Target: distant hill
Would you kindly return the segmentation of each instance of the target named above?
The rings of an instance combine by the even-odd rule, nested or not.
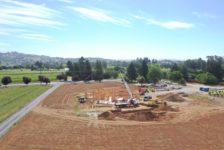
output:
[[[1,53],[0,51],[0,64],[4,66],[8,66],[21,65],[25,66],[28,64],[33,64],[38,61],[49,64],[49,65],[54,64],[66,64],[67,62],[68,61],[77,62],[79,58],[68,58],[56,57],[52,57],[41,55],[27,54],[15,52],[11,52]],[[96,62],[96,60],[99,60],[107,62],[108,64],[113,66],[116,65],[123,66],[127,66],[131,60],[117,60],[100,58],[96,58],[88,57],[87,59],[91,62]],[[159,60],[158,63],[162,65],[171,65],[175,63],[180,63],[183,61],[173,60]]]
[[[64,64],[68,62],[69,60],[73,62],[79,61],[77,60],[80,58],[68,58],[56,57],[52,57],[41,55],[26,54],[22,53],[14,52],[9,52],[5,53],[0,53],[0,59],[1,65],[9,66],[18,65],[34,64],[36,61],[40,61],[44,63],[48,63],[51,64],[56,63],[60,63]],[[108,61],[112,61],[114,60],[99,58],[89,58],[87,59],[91,62],[95,62],[96,60],[100,60],[108,62]]]

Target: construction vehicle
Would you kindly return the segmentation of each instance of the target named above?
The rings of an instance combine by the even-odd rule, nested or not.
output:
[[[139,105],[139,101],[136,99],[130,99],[127,101],[124,100],[116,102],[115,105],[116,108],[121,108],[134,107],[138,107]]]
[[[209,88],[200,87],[199,90],[205,92],[209,92]]]
[[[151,97],[149,93],[145,93],[143,99],[143,101],[148,101],[152,99],[152,95]]]
[[[159,106],[159,102],[156,100],[151,100],[146,104],[150,107],[158,107]]]
[[[118,108],[125,108],[129,106],[129,103],[127,102],[117,102],[116,104],[115,102],[115,107]]]
[[[87,101],[86,97],[82,96],[77,96],[79,102],[81,103],[85,103]]]

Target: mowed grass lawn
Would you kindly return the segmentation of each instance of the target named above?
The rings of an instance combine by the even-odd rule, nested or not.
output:
[[[62,73],[63,72],[65,71],[61,70],[45,71],[33,71],[26,69],[21,70],[17,69],[13,70],[0,70],[0,79],[1,81],[2,77],[6,76],[10,76],[12,80],[12,83],[23,83],[22,79],[25,75],[25,77],[30,77],[32,80],[32,82],[38,82],[38,76],[41,75],[42,75],[49,78],[52,81],[56,81],[56,76]]]
[[[27,104],[50,88],[52,86],[25,86],[23,87],[4,88],[0,88],[0,122],[4,121],[6,119],[11,115],[16,112]]]

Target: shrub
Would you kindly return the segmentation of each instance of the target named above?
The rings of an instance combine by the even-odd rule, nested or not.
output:
[[[143,84],[145,82],[145,78],[143,76],[139,76],[138,75],[137,80],[140,84]]]
[[[73,75],[72,77],[72,81],[75,81],[73,82],[78,81],[79,81],[79,76],[77,75]]]
[[[45,77],[41,75],[38,76],[38,81],[40,81],[42,83]]]
[[[23,77],[23,80],[24,84],[28,85],[26,84],[28,84],[32,81],[31,78],[27,77]]]
[[[213,85],[218,83],[218,79],[212,74],[207,72],[206,73],[202,73],[198,75],[197,74],[197,79],[198,79],[200,83],[206,84]]]
[[[185,85],[186,85],[186,80],[184,79],[183,74],[179,71],[175,71],[171,72],[169,76],[170,80],[171,80],[180,84]]]
[[[180,79],[178,83],[182,85],[186,85],[186,81],[183,77],[182,79]]]
[[[106,72],[103,74],[103,78],[106,79],[110,79],[111,77],[111,73],[110,72]]]
[[[42,82],[46,83],[46,85],[51,82],[49,78],[45,77],[44,77],[42,81]]]
[[[181,72],[179,71],[175,71],[171,72],[169,77],[170,79],[171,80],[175,82],[179,82],[182,78],[183,80],[183,76]]]
[[[67,76],[63,73],[61,74],[56,76],[56,79],[61,81],[62,80],[67,81]]]
[[[12,80],[10,76],[6,76],[4,77],[3,77],[1,81],[4,86],[5,84],[5,86],[12,82]]]

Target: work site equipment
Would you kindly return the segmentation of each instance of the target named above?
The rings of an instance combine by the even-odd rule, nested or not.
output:
[[[148,101],[152,99],[152,96],[149,95],[149,93],[145,93],[144,96],[143,100],[146,101]]]
[[[148,106],[151,107],[158,107],[159,103],[157,100],[151,100],[148,102]]]
[[[84,103],[88,100],[83,96],[77,96],[79,102],[82,103]]]
[[[212,96],[220,97],[224,97],[224,90],[209,90],[209,95]]]
[[[122,80],[124,84],[126,89],[127,89],[128,93],[130,99],[134,98],[133,97],[132,93],[126,81],[124,79],[122,74],[121,78],[122,76]]]
[[[206,88],[200,87],[200,91],[207,92],[209,92],[209,88]]]

